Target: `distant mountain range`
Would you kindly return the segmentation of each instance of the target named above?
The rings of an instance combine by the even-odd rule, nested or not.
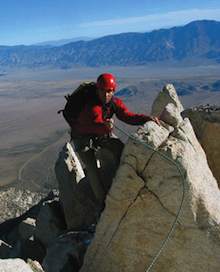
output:
[[[66,39],[56,40],[43,42],[35,44],[32,45],[43,46],[50,46],[48,47],[56,46],[60,46],[64,45],[68,43],[80,41],[89,41],[94,39],[95,38],[87,37],[81,36],[83,37],[78,37],[70,39]]]
[[[73,42],[60,46],[44,47],[46,46],[0,46],[0,66],[5,67],[28,67],[32,68],[49,66],[56,67],[63,69],[80,66],[89,66],[93,67],[104,66],[126,66],[145,65],[150,62],[176,61],[200,59],[210,59],[220,63],[220,22],[209,20],[204,20],[200,21],[195,21],[181,27],[175,27],[168,29],[163,29],[145,33],[126,33],[107,36],[89,41],[81,41]]]

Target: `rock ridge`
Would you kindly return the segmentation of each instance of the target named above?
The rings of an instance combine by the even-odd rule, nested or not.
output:
[[[182,197],[181,179],[174,165],[152,150],[147,149],[132,139],[129,139],[122,155],[120,167],[115,177],[106,201],[106,208],[102,214],[96,230],[95,236],[85,255],[84,263],[80,271],[142,271],[146,270],[164,242],[178,213]],[[163,121],[163,127],[158,127],[155,123],[149,122],[140,127],[134,135],[138,139],[140,139],[174,160],[180,167],[185,177],[187,193],[182,211],[174,232],[160,257],[156,261],[153,267],[154,271],[204,271],[211,268],[212,271],[218,271],[219,263],[217,256],[219,252],[220,195],[216,180],[208,166],[205,153],[198,141],[188,118],[183,119],[180,114],[183,109],[178,101],[171,102],[177,98],[173,85],[167,85],[159,94],[152,107],[152,112]],[[165,99],[168,104],[164,105]]]

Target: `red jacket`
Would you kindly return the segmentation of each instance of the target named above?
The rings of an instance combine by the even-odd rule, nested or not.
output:
[[[97,100],[91,100],[87,102],[84,108],[81,112],[78,118],[76,123],[75,128],[79,133],[86,134],[107,134],[113,130],[107,130],[104,124],[104,120],[111,118],[114,113],[115,113],[118,119],[128,124],[133,125],[140,125],[146,122],[146,116],[148,115],[142,114],[135,114],[129,111],[123,103],[121,99],[114,97],[108,105],[102,105],[102,103]]]

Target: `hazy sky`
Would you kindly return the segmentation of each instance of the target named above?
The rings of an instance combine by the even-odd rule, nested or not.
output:
[[[47,41],[65,39],[84,36],[91,37],[98,37],[126,32],[148,32],[155,29],[166,28],[174,26],[184,25],[192,21],[197,20],[209,19],[213,20],[220,21],[220,0],[131,0],[111,0],[109,1],[101,0],[8,0],[0,0],[0,45],[16,45],[23,44],[27,45]]]

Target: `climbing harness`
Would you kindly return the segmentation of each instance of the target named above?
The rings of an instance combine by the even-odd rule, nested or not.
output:
[[[155,256],[151,263],[147,269],[146,272],[149,272],[152,267],[159,256],[163,250],[170,238],[170,237],[172,234],[180,216],[180,214],[182,210],[186,194],[186,184],[184,176],[182,171],[178,164],[172,159],[162,153],[149,145],[145,143],[134,137],[118,127],[118,126],[113,123],[112,123],[116,129],[117,129],[128,137],[132,139],[157,153],[166,159],[174,164],[177,168],[181,176],[183,185],[183,191],[182,200],[175,220],[168,235],[163,244],[158,252]]]

